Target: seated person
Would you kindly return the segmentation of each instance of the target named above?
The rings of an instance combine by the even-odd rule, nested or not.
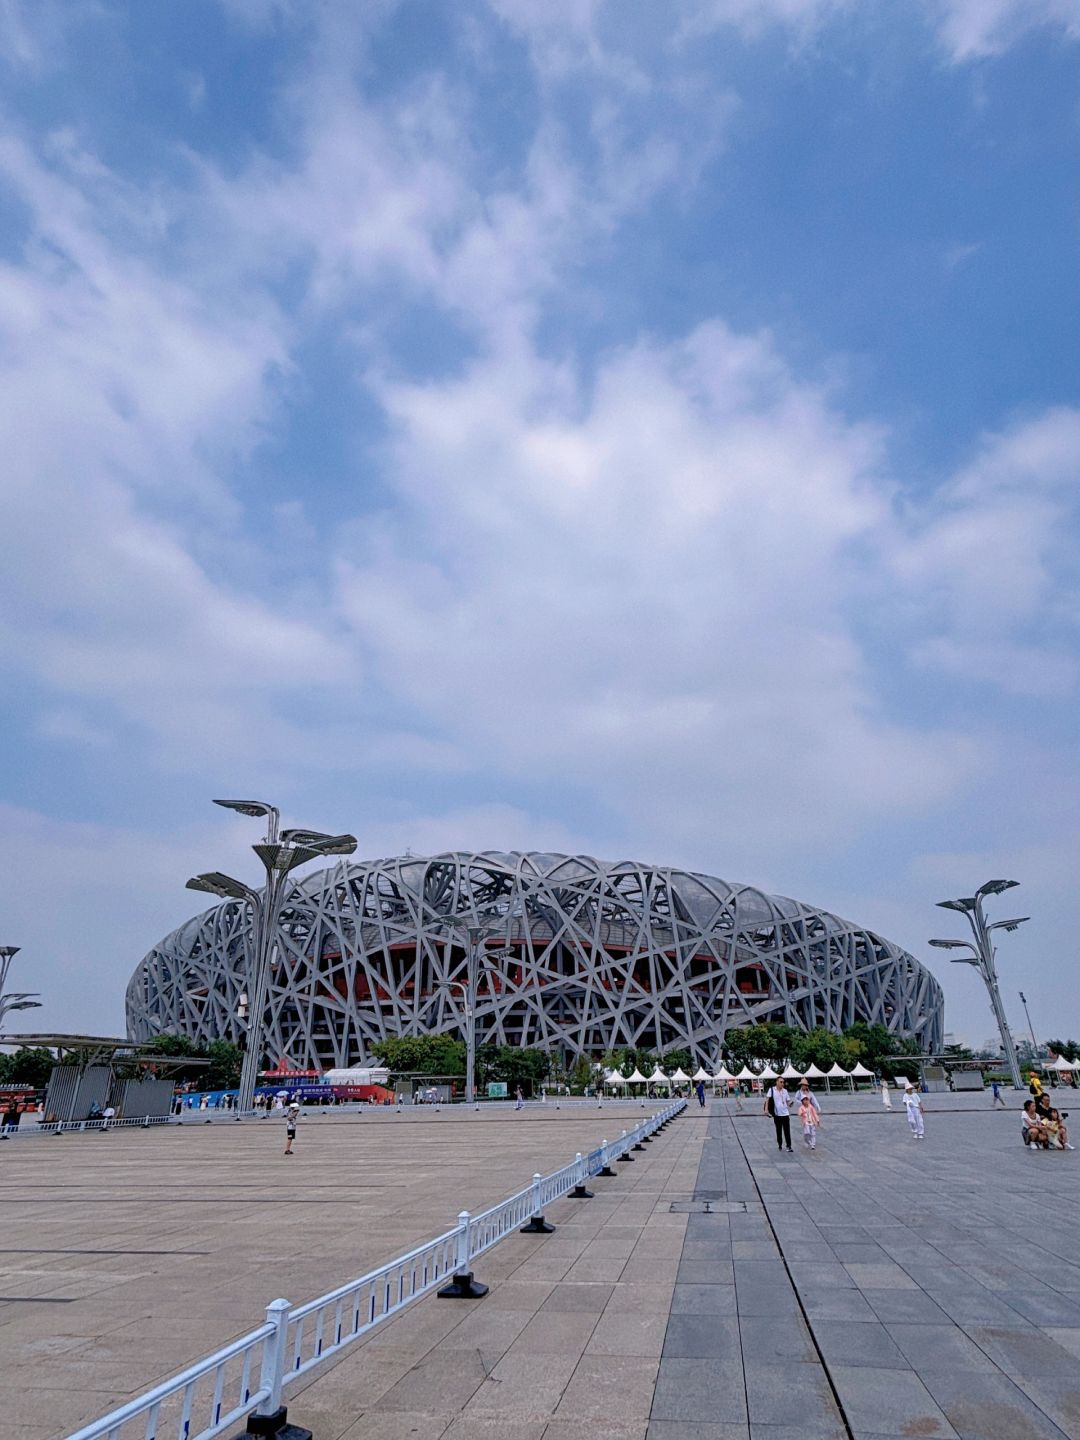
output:
[[[1048,1149],[1050,1145],[1050,1139],[1048,1131],[1037,1114],[1034,1100],[1028,1100],[1024,1105],[1021,1116],[1022,1130],[1022,1139],[1025,1146],[1031,1149],[1040,1148]]]
[[[1063,1114],[1055,1108],[1051,1108],[1047,1127],[1053,1140],[1063,1149],[1073,1150],[1075,1148],[1068,1141],[1068,1131],[1064,1122],[1065,1118]]]

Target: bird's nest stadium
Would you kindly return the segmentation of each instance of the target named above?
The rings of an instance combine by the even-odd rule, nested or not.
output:
[[[877,935],[815,907],[707,876],[632,862],[605,863],[586,856],[484,852],[342,863],[298,881],[281,914],[267,995],[265,1058],[319,1070],[366,1062],[372,1043],[389,1036],[465,1032],[471,926],[484,925],[473,954],[476,1042],[541,1047],[571,1063],[626,1045],[659,1051],[688,1047],[699,1064],[716,1065],[725,1031],[752,1023],[779,1022],[799,1028],[841,1029],[858,1020],[879,1024],[934,1053],[942,1043],[943,1001],[939,983],[911,955]],[[249,921],[245,903],[228,901],[186,922],[152,949],[135,970],[125,997],[129,1035],[140,1041],[160,1033],[183,1033],[200,1042],[241,1037],[248,978]]]

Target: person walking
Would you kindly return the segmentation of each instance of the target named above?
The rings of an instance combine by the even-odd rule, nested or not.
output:
[[[817,1130],[821,1123],[821,1113],[816,1098],[811,1091],[808,1079],[803,1079],[796,1097],[798,1117],[802,1125],[805,1144],[813,1151],[816,1147]]]
[[[891,1099],[889,1089],[889,1081],[887,1076],[883,1075],[881,1079],[881,1096],[884,1109],[887,1111],[892,1111]]]
[[[904,1103],[910,1128],[914,1139],[919,1140],[924,1139],[924,1110],[920,1096],[909,1080],[906,1085],[904,1093]]]
[[[1007,1108],[1004,1098],[1001,1092],[1000,1082],[992,1081],[992,1108]]]
[[[519,1110],[523,1109],[524,1103],[524,1098],[522,1088],[518,1085],[515,1095],[515,1109]]]
[[[696,1093],[700,1108],[705,1108],[706,1101],[705,1098],[705,1086],[704,1081],[699,1081],[696,1086]]]
[[[288,1107],[285,1112],[286,1126],[286,1139],[284,1155],[293,1155],[293,1144],[296,1134],[296,1127],[300,1109],[299,1104],[294,1101]]]
[[[787,1090],[784,1078],[780,1076],[766,1094],[764,1110],[773,1117],[778,1151],[782,1152],[786,1146],[787,1153],[792,1153],[790,1122],[790,1109],[791,1095]]]

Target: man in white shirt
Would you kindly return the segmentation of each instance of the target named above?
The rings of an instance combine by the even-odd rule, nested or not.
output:
[[[923,1108],[921,1098],[909,1081],[904,1090],[904,1103],[910,1128],[914,1139],[921,1140],[924,1136]]]
[[[791,1098],[784,1079],[781,1075],[767,1093],[765,1101],[765,1112],[773,1116],[778,1151],[783,1151],[786,1146],[787,1153],[792,1153],[790,1123],[790,1110]]]

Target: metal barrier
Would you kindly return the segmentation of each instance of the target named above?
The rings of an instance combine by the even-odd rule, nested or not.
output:
[[[67,1440],[191,1440],[211,1440],[237,1421],[250,1415],[249,1432],[272,1437],[286,1428],[284,1393],[295,1381],[436,1288],[446,1298],[473,1298],[485,1294],[487,1287],[474,1282],[470,1264],[515,1229],[535,1234],[553,1228],[543,1220],[544,1207],[559,1198],[585,1192],[585,1181],[620,1159],[630,1161],[630,1148],[656,1133],[687,1106],[681,1099],[641,1121],[636,1127],[546,1176],[534,1175],[531,1185],[477,1215],[462,1211],[454,1228],[336,1290],[295,1308],[284,1298],[267,1306],[265,1323],[143,1395],[72,1434]],[[251,1374],[256,1351],[261,1351],[259,1384],[252,1388]]]

